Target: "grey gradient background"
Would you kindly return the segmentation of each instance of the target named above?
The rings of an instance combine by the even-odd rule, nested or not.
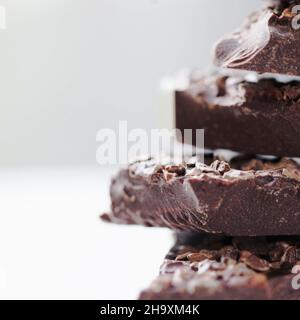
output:
[[[207,68],[211,63],[211,49],[215,41],[223,34],[240,25],[244,18],[251,10],[260,6],[262,1],[256,0],[217,0],[213,1],[197,0],[0,0],[0,5],[5,5],[7,12],[7,30],[0,30],[0,146],[1,150],[0,165],[44,166],[55,165],[96,165],[95,155],[97,146],[95,139],[97,130],[105,127],[116,128],[119,120],[128,120],[130,128],[155,128],[157,124],[157,117],[153,110],[157,103],[159,92],[159,82],[162,77],[184,67],[192,67]]]

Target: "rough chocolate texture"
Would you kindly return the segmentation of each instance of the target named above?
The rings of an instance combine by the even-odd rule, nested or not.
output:
[[[270,1],[270,6],[249,16],[246,22],[241,29],[224,38],[216,45],[214,61],[216,65],[221,67],[239,69],[255,71],[259,73],[276,73],[299,76],[300,74],[300,63],[298,58],[300,55],[300,30],[293,26],[293,21],[298,25],[300,22],[297,16],[297,12],[293,11],[294,6],[300,3],[296,1]]]
[[[205,147],[212,149],[223,148],[245,153],[295,157],[300,157],[300,82],[294,81],[287,83],[280,83],[273,79],[262,79],[251,82],[246,80],[247,76],[237,77],[218,75],[200,76],[195,73],[190,76],[190,85],[188,89],[176,92],[176,127],[182,131],[186,129],[193,129],[194,136],[191,141],[185,139],[186,143],[196,143],[196,129],[205,129]]]
[[[300,0],[264,0],[264,1],[269,7],[277,12],[281,12],[285,9],[291,5],[295,5],[300,4]]]
[[[227,238],[212,236],[186,233],[178,235],[179,239],[166,257],[160,271],[160,276],[151,284],[149,288],[141,293],[140,299],[149,300],[188,299],[197,300],[300,300],[300,291],[292,288],[292,280],[295,275],[291,273],[294,266],[299,264],[300,238],[291,237]]]
[[[292,160],[282,159],[271,161],[256,159],[245,159],[237,157],[229,163],[215,159],[212,155],[206,159],[212,165],[205,165],[192,159],[187,163],[180,165],[167,164],[161,165],[152,160],[137,162],[120,171],[112,181],[110,193],[112,202],[111,214],[102,216],[103,220],[120,223],[165,227],[180,230],[187,230],[236,236],[289,235],[300,234],[300,166]]]

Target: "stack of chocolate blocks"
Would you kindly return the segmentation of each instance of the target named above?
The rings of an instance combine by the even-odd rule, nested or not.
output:
[[[176,243],[167,255],[160,269],[160,274],[148,288],[140,294],[140,299],[300,299],[300,294],[295,275],[300,269],[300,161],[300,111],[300,31],[296,24],[297,14],[295,7],[300,1],[277,0],[265,1],[263,8],[249,17],[241,29],[224,38],[216,45],[214,61],[219,70],[202,77],[198,72],[191,72],[189,88],[176,92],[175,112],[176,116],[176,127],[180,129],[205,129],[205,161],[201,164],[196,157],[182,164],[165,163],[161,164],[151,160],[135,162],[119,172],[111,183],[111,214],[102,217],[110,222],[172,228],[175,232]],[[196,139],[192,138],[189,143],[194,144]]]

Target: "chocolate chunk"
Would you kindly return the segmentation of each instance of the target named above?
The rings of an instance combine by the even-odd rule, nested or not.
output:
[[[224,38],[216,45],[214,61],[216,65],[221,67],[248,70],[260,73],[275,73],[300,76],[300,63],[298,58],[300,55],[300,33],[298,28],[299,20],[296,16],[298,12],[293,9],[295,5],[300,3],[297,1],[276,1],[269,7],[261,11],[251,14],[241,29]]]
[[[169,299],[214,300],[278,300],[300,300],[300,291],[292,289],[292,280],[294,276],[291,272],[291,269],[285,269],[280,262],[273,262],[261,258],[257,256],[251,251],[244,251],[240,254],[247,260],[239,261],[230,260],[223,262],[224,254],[235,249],[236,238],[220,237],[217,241],[224,246],[219,249],[219,254],[212,260],[206,259],[199,262],[191,261],[178,264],[171,260],[165,260],[160,270],[160,276],[145,290],[140,294],[140,299],[153,300]],[[180,233],[177,236],[178,242],[170,251],[175,253],[181,251],[185,246],[194,251],[210,252],[210,249],[216,241],[214,236],[189,233],[185,233],[183,237]],[[300,238],[282,237],[263,237],[253,244],[249,244],[256,238],[245,239],[249,247],[255,247],[255,243],[261,243],[265,242],[265,247],[275,247],[280,243],[285,243],[289,248],[300,249]]]
[[[192,255],[190,254],[193,254],[192,252],[188,251],[187,252],[179,254],[176,258],[175,260],[178,261],[184,260],[188,260],[188,257]],[[197,253],[193,253],[195,254]]]
[[[216,74],[209,76],[191,76],[190,85],[185,91],[175,91],[175,126],[184,134],[184,129],[192,129],[193,134],[191,138],[185,137],[185,143],[196,144],[196,129],[205,129],[205,147],[212,149],[222,148],[250,154],[259,154],[279,156],[300,157],[300,82],[296,81],[287,83],[280,83],[272,79],[261,79],[250,83],[245,76],[235,77],[227,77],[225,81],[225,92],[222,96],[218,96],[218,83],[224,76]],[[286,174],[294,175],[293,171]],[[300,59],[293,59],[298,61],[300,65]]]
[[[170,180],[166,180],[161,172],[165,172],[169,166],[164,166],[157,172],[157,165],[152,161],[135,163],[120,171],[113,181],[111,187],[112,212],[109,218],[112,222],[150,226],[166,227],[177,230],[186,230],[228,235],[233,236],[295,235],[300,234],[300,181],[283,173],[283,169],[300,172],[300,166],[292,160],[263,160],[260,170],[242,171],[241,167],[248,166],[251,160],[232,159],[229,164],[220,163],[225,169],[215,168],[214,159],[206,158],[207,163],[214,163],[214,166],[196,163],[196,168],[190,169],[183,165],[184,169],[180,169],[180,174],[174,172],[175,176]],[[249,250],[245,244],[240,244],[239,250]],[[257,243],[256,248],[267,251]],[[134,175],[128,173],[134,171]]]
[[[215,161],[211,164],[211,168],[216,171],[221,172],[219,173],[223,175],[226,172],[230,171],[231,169],[229,164],[224,161],[221,161],[217,160]]]
[[[239,250],[238,250],[232,246],[225,246],[220,250],[220,254],[223,258],[223,260],[226,259],[238,260],[239,254]]]
[[[250,268],[256,271],[265,272],[269,271],[270,267],[269,268],[269,263],[265,260],[261,259],[256,256],[252,254],[250,256],[245,259],[245,264]]]
[[[297,261],[297,248],[293,246],[289,246],[285,251],[281,259],[281,264],[283,268],[287,268],[289,269],[293,267],[296,263]]]
[[[218,252],[216,251],[205,250],[201,250],[197,253],[192,253],[187,256],[187,257],[190,262],[200,262],[204,260],[212,260],[217,259],[218,255]]]
[[[269,257],[272,262],[276,262],[280,261],[285,251],[288,246],[288,244],[281,242],[275,244],[272,250],[270,250],[269,255]]]
[[[200,262],[204,260],[208,259],[207,255],[206,255],[202,253],[192,253],[188,255],[188,260],[191,262]]]

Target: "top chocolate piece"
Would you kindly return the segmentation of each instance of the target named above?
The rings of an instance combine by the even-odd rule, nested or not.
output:
[[[254,13],[249,16],[242,28],[223,38],[215,47],[215,52],[214,63],[220,67],[247,70],[254,71],[260,73],[275,73],[296,76],[300,76],[300,61],[298,58],[300,55],[300,25],[299,8],[295,7],[300,3],[299,1],[281,1],[276,0],[267,2],[269,6],[260,11]]]
[[[287,6],[291,4],[299,4],[300,2],[300,0],[265,0],[265,2],[267,2],[270,7],[277,7],[281,8]]]
[[[271,237],[237,238],[223,237],[190,233],[180,233],[177,237],[177,242],[168,254],[160,270],[160,274],[147,290],[141,292],[140,299],[147,300],[254,300],[300,300],[300,291],[293,288],[295,274],[291,271],[299,269],[300,259],[300,237]]]

